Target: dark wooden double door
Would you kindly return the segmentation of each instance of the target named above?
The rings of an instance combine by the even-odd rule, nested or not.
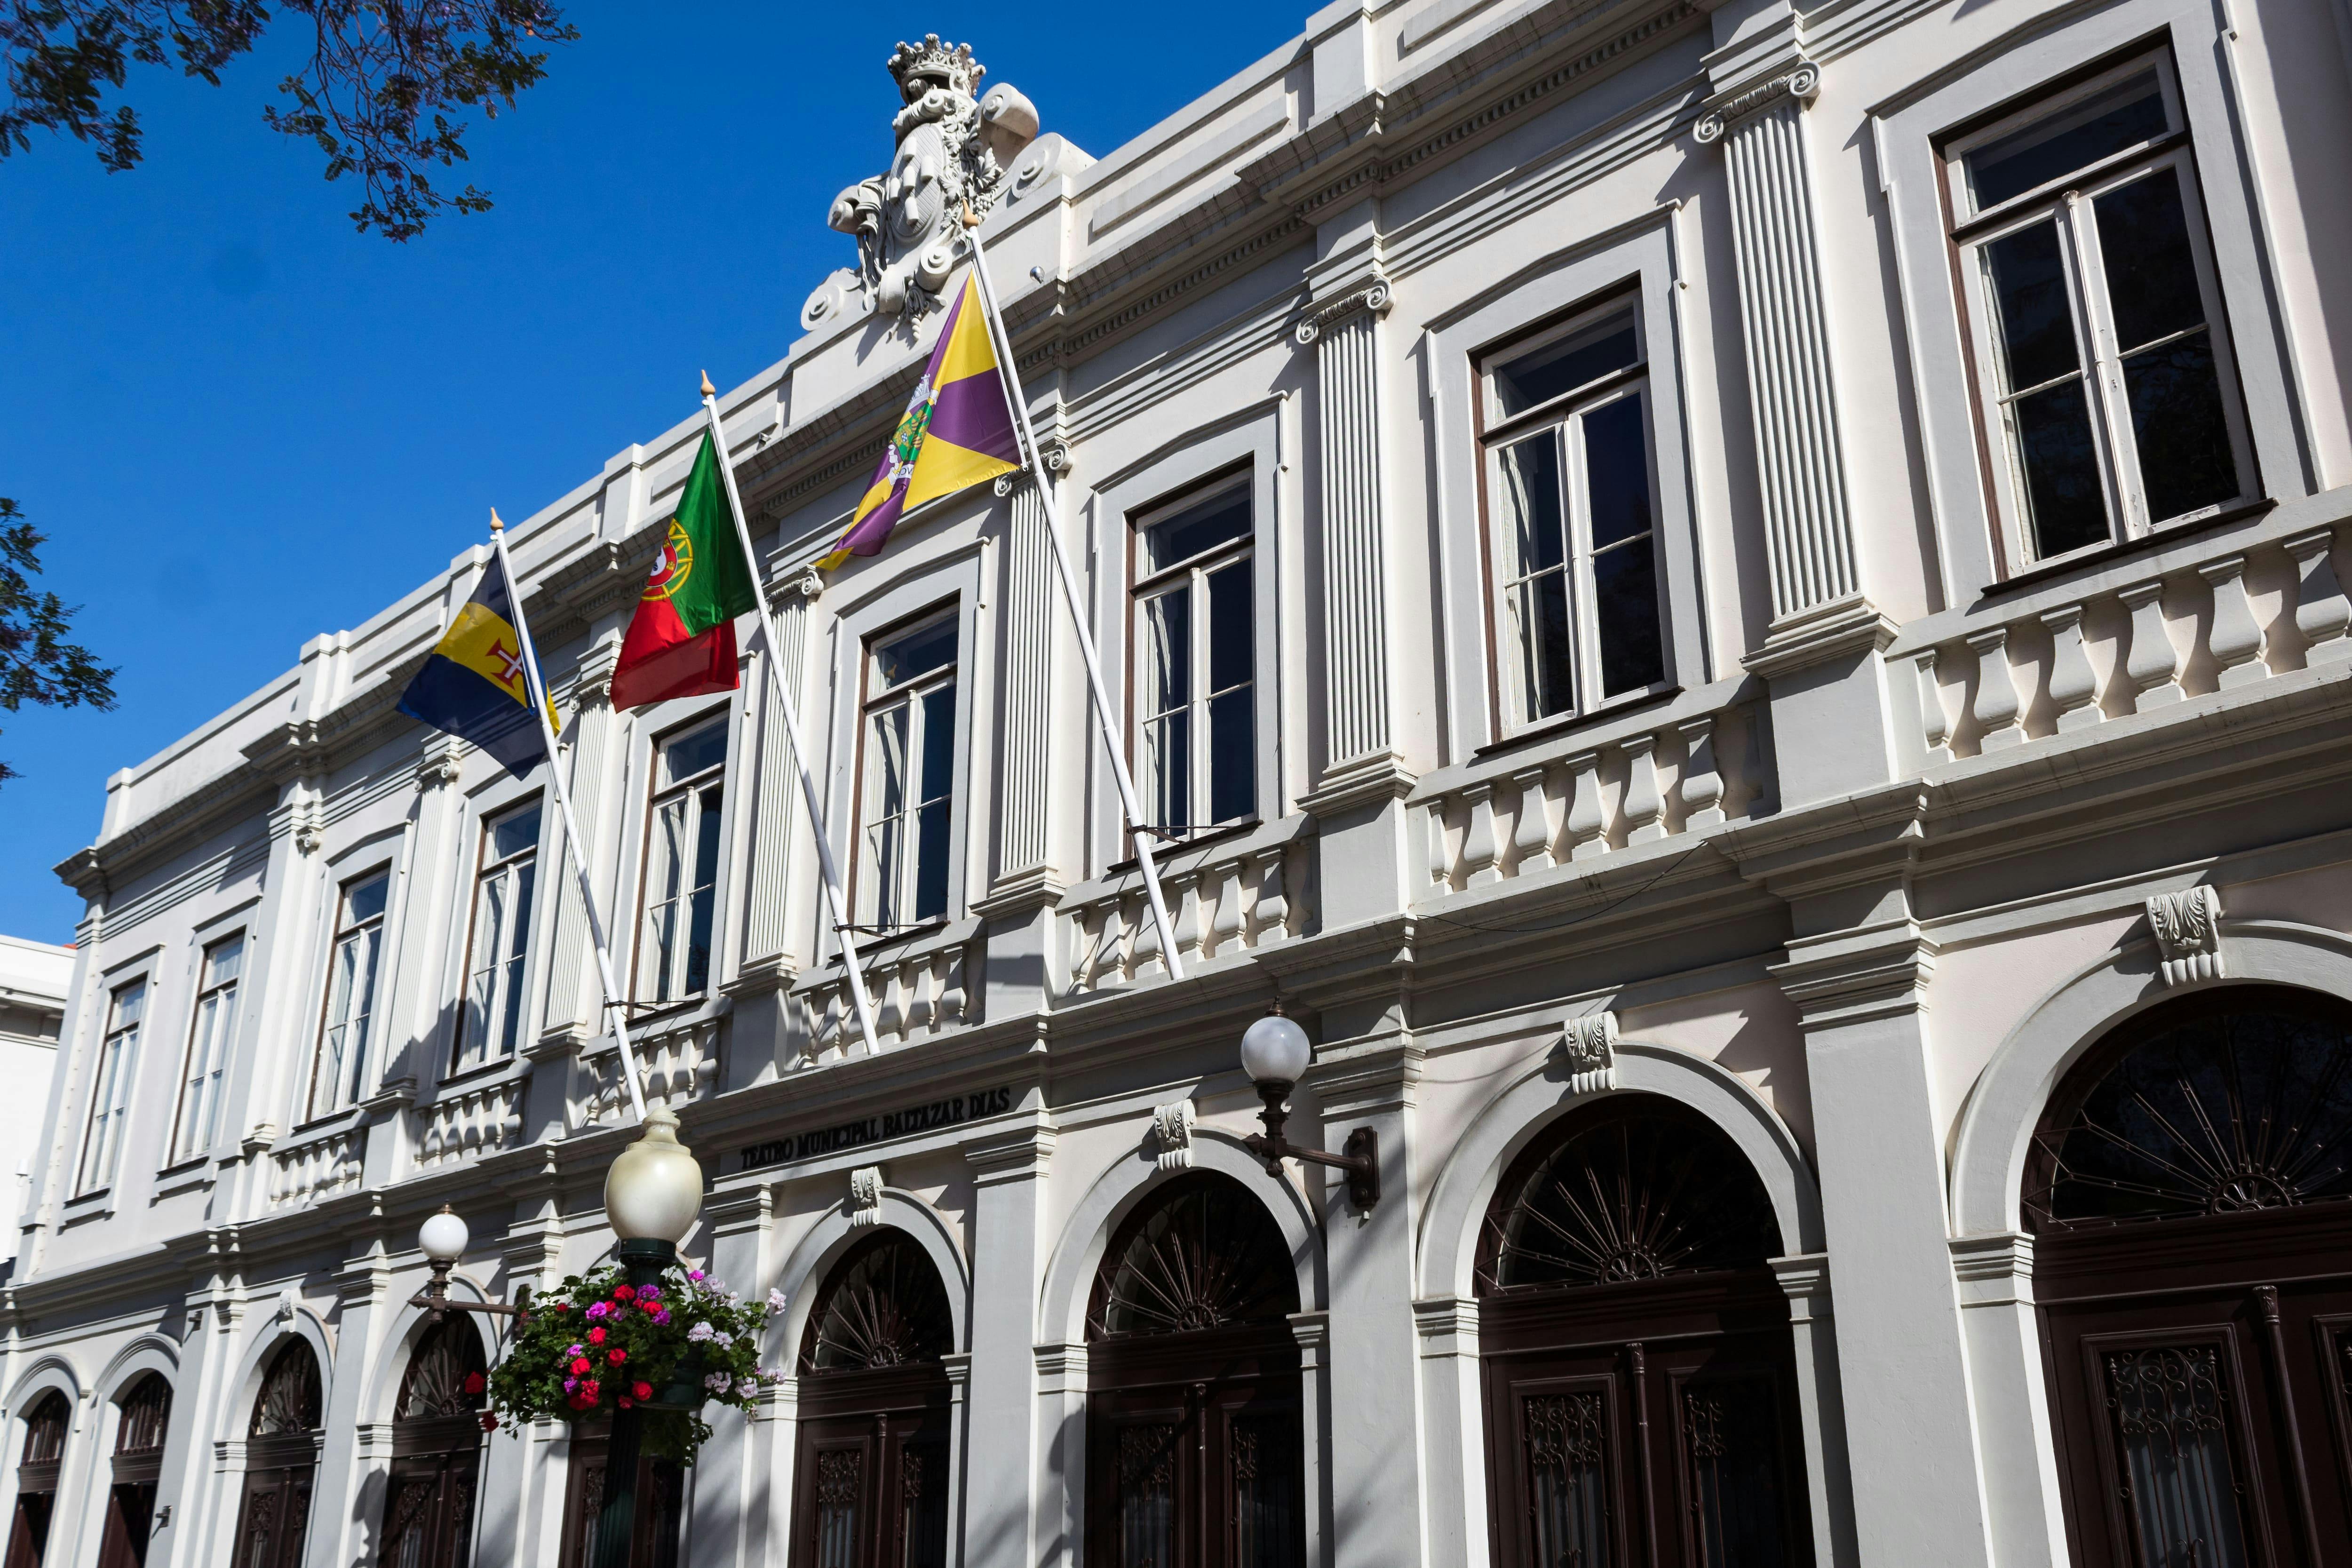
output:
[[[470,1415],[395,1423],[394,1455],[388,1479],[383,1530],[377,1562],[380,1568],[469,1568],[478,1500],[481,1431],[475,1417]]]
[[[1098,1343],[1091,1349],[1087,1508],[1089,1568],[1299,1568],[1305,1560],[1305,1510],[1299,1356],[1286,1326],[1246,1326]]]
[[[678,1465],[641,1450],[637,1460],[629,1562],[631,1568],[677,1568],[681,1561],[681,1532],[684,1510],[685,1472]],[[609,1422],[575,1429],[571,1440],[563,1530],[559,1563],[562,1568],[587,1568],[594,1562],[608,1473]]]
[[[950,1395],[946,1375],[935,1362],[903,1366],[803,1374],[798,1426],[793,1568],[947,1568],[950,1543]]]
[[[236,1527],[234,1568],[300,1568],[315,1472],[316,1447],[308,1436],[252,1440],[248,1448],[247,1474]]]
[[[1482,1306],[1481,1331],[1493,1558],[1498,1568],[1775,1568],[1811,1562],[1802,1442],[1786,1301],[1768,1271],[1748,1270],[1697,1279],[1627,1282],[1487,1300]]]
[[[2177,1568],[2352,1568],[2352,1205],[2333,1204],[2041,1237],[2034,1270],[2075,1562]]]

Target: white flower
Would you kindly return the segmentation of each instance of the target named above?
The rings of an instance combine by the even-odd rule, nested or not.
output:
[[[698,1321],[690,1328],[687,1336],[690,1342],[698,1342],[709,1341],[714,1337],[715,1331],[708,1321]]]
[[[772,1289],[767,1294],[767,1307],[770,1311],[781,1313],[786,1310],[788,1303],[788,1299],[780,1289]]]
[[[737,1396],[749,1399],[757,1394],[757,1385],[751,1378],[744,1378],[736,1384]]]
[[[723,1394],[727,1392],[730,1383],[730,1375],[723,1371],[707,1375],[704,1381],[705,1387],[714,1393]]]
[[[723,1349],[732,1344],[734,1336],[724,1331],[715,1331],[709,1337],[716,1345]]]

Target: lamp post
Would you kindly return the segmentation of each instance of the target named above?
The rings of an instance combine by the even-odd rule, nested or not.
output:
[[[678,1119],[667,1107],[656,1105],[645,1111],[639,1136],[614,1161],[605,1184],[605,1205],[617,1239],[614,1254],[633,1288],[657,1283],[664,1272],[677,1261],[677,1244],[694,1225],[702,1199],[703,1173],[688,1149],[677,1140]],[[636,1470],[641,1441],[642,1410],[615,1409],[608,1441],[603,1503],[597,1523],[590,1568],[628,1568],[635,1530]]]
[[[1244,1145],[1262,1161],[1269,1175],[1283,1177],[1283,1159],[1291,1158],[1343,1170],[1350,1202],[1368,1211],[1381,1200],[1377,1133],[1369,1126],[1349,1132],[1340,1153],[1298,1147],[1287,1142],[1282,1131],[1288,1114],[1286,1102],[1312,1059],[1312,1045],[1301,1026],[1285,1015],[1278,1000],[1244,1033],[1240,1051],[1243,1068],[1254,1083],[1264,1103],[1260,1117],[1266,1131],[1245,1139]]]
[[[431,1266],[431,1274],[425,1290],[411,1299],[410,1304],[425,1310],[431,1321],[437,1322],[447,1311],[458,1310],[519,1317],[528,1312],[529,1287],[519,1288],[515,1305],[451,1300],[447,1293],[448,1278],[455,1263],[462,1257],[471,1239],[467,1223],[446,1204],[420,1226],[419,1245]]]

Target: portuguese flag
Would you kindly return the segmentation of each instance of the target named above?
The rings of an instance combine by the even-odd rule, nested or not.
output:
[[[614,709],[633,709],[671,699],[736,689],[740,681],[733,618],[756,607],[753,579],[740,545],[713,439],[707,430],[624,641],[609,689]]]

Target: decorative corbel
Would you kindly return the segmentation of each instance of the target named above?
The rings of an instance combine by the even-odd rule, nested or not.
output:
[[[1154,1108],[1152,1114],[1152,1130],[1159,1145],[1158,1168],[1162,1171],[1174,1171],[1192,1168],[1194,1162],[1192,1131],[1197,1121],[1196,1108],[1192,1100],[1188,1099]]]
[[[1619,1026],[1614,1011],[1602,1011],[1566,1021],[1559,1051],[1570,1071],[1570,1093],[1578,1096],[1612,1090],[1617,1087],[1615,1067]]]
[[[2150,897],[2146,906],[2151,931],[2160,952],[2162,980],[2167,986],[2224,977],[2226,972],[2220,942],[2219,923],[2221,912],[2217,892],[2209,885],[2200,885],[2179,892]]]
[[[881,1197],[885,1181],[883,1169],[878,1164],[854,1169],[850,1174],[849,1224],[854,1228],[878,1225],[881,1215]]]

